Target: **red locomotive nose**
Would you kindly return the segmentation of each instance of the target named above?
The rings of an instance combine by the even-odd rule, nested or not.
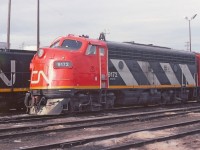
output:
[[[43,48],[39,49],[37,53],[33,59],[30,66],[31,72],[31,81],[30,85],[31,91],[32,104],[40,105],[37,113],[35,109],[31,109],[31,113],[44,114],[50,114],[54,112],[60,113],[60,111],[54,111],[51,109],[57,110],[57,107],[63,107],[71,105],[72,108],[77,106],[74,106],[73,101],[76,97],[83,96],[83,101],[80,103],[87,103],[88,98],[84,98],[90,90],[98,90],[102,88],[108,88],[108,72],[107,65],[108,67],[107,56],[108,56],[107,51],[106,43],[103,41],[88,39],[88,37],[84,37],[69,35],[69,36],[56,39],[49,48]],[[81,105],[77,107],[82,107]]]
[[[70,88],[74,86],[73,71],[74,73],[73,66],[73,57],[74,55],[67,51],[60,49],[56,49],[46,48],[44,49],[40,49],[35,57],[32,61],[32,63],[30,67],[32,71],[31,82],[31,88],[34,89],[38,89],[42,87],[44,89],[57,89],[61,87],[65,88],[70,87]]]
[[[29,68],[31,71],[33,68],[33,64],[31,62]]]

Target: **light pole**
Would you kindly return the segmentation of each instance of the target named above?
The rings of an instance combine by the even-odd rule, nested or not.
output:
[[[37,51],[39,49],[40,45],[40,16],[39,11],[40,13],[40,7],[39,2],[40,4],[39,0],[37,2]]]
[[[7,29],[7,49],[10,49],[10,27],[11,13],[11,0],[9,0],[8,9],[8,16]]]
[[[186,17],[185,18],[189,23],[189,39],[190,51],[191,53],[191,25],[190,24],[191,20],[193,20],[197,15],[196,13],[194,16],[190,18]]]

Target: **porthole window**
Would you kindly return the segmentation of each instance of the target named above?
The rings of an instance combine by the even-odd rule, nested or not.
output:
[[[177,72],[178,70],[177,65],[174,65],[174,72]]]
[[[119,61],[118,66],[120,70],[121,68],[121,71],[124,67],[124,63],[121,61]]]

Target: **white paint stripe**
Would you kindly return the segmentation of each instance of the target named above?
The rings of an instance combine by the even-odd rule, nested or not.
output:
[[[141,61],[137,61],[140,67],[147,78],[148,80],[151,85],[160,85],[160,83],[158,79],[155,74],[154,74],[152,69],[151,68],[149,63],[147,62]]]
[[[170,64],[168,63],[160,63],[160,64],[166,75],[172,85],[175,84],[180,84],[179,81],[178,81],[176,76],[175,75],[174,71],[172,69]]]
[[[16,62],[15,60],[11,60],[11,65],[12,79],[12,85],[14,85],[16,80],[16,64],[15,66]]]
[[[1,69],[0,70],[0,77],[4,82],[7,86],[11,86],[15,84],[16,78],[16,66],[15,68],[16,64],[15,60],[11,60],[11,75],[10,73],[11,78],[10,76],[11,79],[9,80]]]
[[[138,85],[137,81],[136,81],[131,72],[124,61],[122,60],[111,59],[111,61],[118,72],[127,86],[130,85]],[[118,65],[120,61],[122,61],[124,65],[123,69],[120,69]]]
[[[182,72],[185,77],[188,84],[194,84],[195,86],[196,83],[187,65],[185,64],[179,64],[180,68],[181,68]]]

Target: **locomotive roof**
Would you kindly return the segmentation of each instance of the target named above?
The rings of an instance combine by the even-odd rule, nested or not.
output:
[[[108,57],[111,59],[117,59],[132,60],[151,61],[155,61],[172,63],[187,64],[193,64],[197,61],[195,61],[196,57],[194,52],[192,52],[177,50],[166,47],[157,46],[151,45],[140,44],[131,42],[126,42],[124,43],[109,41],[94,39],[87,38],[83,36],[79,36],[69,35],[68,36],[76,39],[81,38],[82,40],[84,39],[90,43],[96,45],[102,45],[107,44],[108,48]]]
[[[173,49],[166,47],[157,46],[150,44],[149,45],[136,43],[130,42],[125,42],[123,43],[110,41],[106,41],[106,42],[108,46],[109,49],[109,47],[111,48],[115,48],[123,50],[124,49],[139,51],[144,53],[146,52],[150,52],[150,51],[154,53],[158,53],[179,55],[188,56],[195,56],[195,54],[196,53],[182,50]]]
[[[21,53],[26,54],[32,54],[37,52],[32,50],[28,50],[14,49],[0,49],[0,53],[6,53],[19,54],[23,54]]]
[[[21,52],[26,53],[31,53],[35,52],[36,54],[36,51],[34,50],[30,50],[16,49],[0,49],[0,52],[13,52],[14,53],[15,52],[16,53],[18,52],[23,53]]]
[[[93,39],[84,36],[84,35],[82,36],[77,36],[79,37],[89,41],[89,42],[96,43],[102,42],[101,45],[104,42],[106,42],[108,46],[108,48],[111,47],[109,48],[121,49],[122,51],[124,50],[128,50],[139,51],[144,53],[147,52],[149,53],[150,51],[156,53],[173,54],[178,55],[195,56],[195,54],[196,53],[192,52],[181,50],[172,49],[168,47],[157,46],[150,44],[143,44],[131,42],[118,42],[108,41]],[[70,35],[67,36],[71,36],[73,37],[75,36],[70,34]]]
[[[176,50],[165,47],[161,47],[157,46],[140,44],[132,43],[128,43],[108,42],[107,40],[108,50],[109,58],[116,59],[124,59],[133,60],[150,61],[154,61],[170,63],[189,64],[194,64],[195,62],[195,53],[186,51]]]

